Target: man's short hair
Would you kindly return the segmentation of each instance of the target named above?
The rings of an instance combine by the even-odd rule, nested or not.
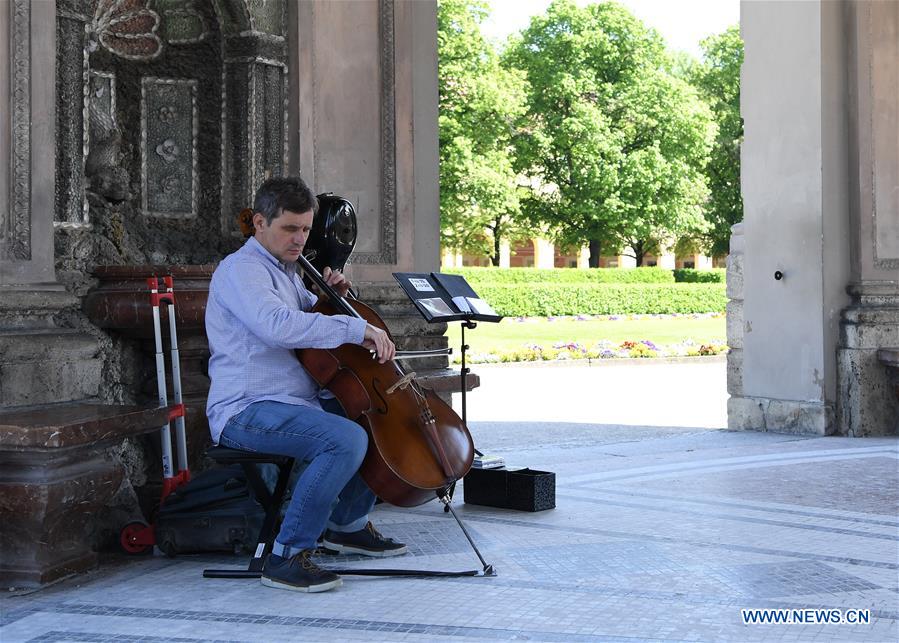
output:
[[[262,214],[269,225],[285,210],[298,213],[304,213],[310,210],[316,212],[318,208],[318,199],[300,176],[295,177],[274,177],[264,181],[257,191],[254,200],[254,211]]]

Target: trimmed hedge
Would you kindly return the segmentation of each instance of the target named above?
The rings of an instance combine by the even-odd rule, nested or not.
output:
[[[726,270],[719,268],[708,270],[686,269],[674,269],[673,272],[674,281],[681,283],[725,283],[726,279]]]
[[[675,278],[671,270],[657,267],[580,269],[491,268],[466,267],[468,268],[447,269],[443,272],[462,275],[477,291],[479,285],[486,284],[495,285],[518,284],[588,284],[613,283],[674,283]]]
[[[725,312],[726,301],[725,284],[688,283],[674,284],[605,284],[601,283],[576,285],[564,284],[493,284],[485,283],[474,286],[478,294],[504,316],[538,317],[585,314],[659,314]]]

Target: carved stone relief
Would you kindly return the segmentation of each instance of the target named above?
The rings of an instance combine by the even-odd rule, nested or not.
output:
[[[87,27],[88,19],[86,3],[67,0],[59,3],[57,23],[57,90],[56,123],[57,137],[55,226],[59,228],[77,228],[89,226],[88,210],[85,189],[84,165],[86,153],[85,145],[88,139],[85,122],[88,117],[86,105],[88,76]]]
[[[160,22],[159,14],[149,8],[149,0],[91,0],[92,18],[88,25],[88,50],[94,51],[101,46],[122,59],[147,61],[157,57],[162,53],[163,45],[157,33]]]
[[[160,34],[164,42],[173,45],[196,43],[206,38],[209,33],[210,28],[208,23],[197,4],[196,0],[157,0],[155,7],[162,17],[162,25]]]
[[[57,269],[64,273],[85,273],[91,263],[204,263],[216,260],[238,245],[233,216],[248,203],[261,179],[285,172],[287,79],[284,0],[57,0],[57,86],[60,99],[57,111],[57,170],[56,239]]]
[[[234,249],[235,240],[222,235],[219,224],[222,208],[223,155],[232,153],[223,142],[224,59],[226,50],[213,0],[57,0],[62,7],[57,24],[57,84],[61,98],[57,111],[57,228],[56,243],[57,269],[76,278],[97,264],[178,263],[207,263]],[[237,123],[246,130],[249,104],[243,103],[237,113]],[[244,0],[228,0],[239,8]]]
[[[381,51],[380,67],[381,71],[381,161],[382,165],[380,222],[381,238],[380,253],[368,255],[358,258],[357,263],[378,263],[391,264],[396,262],[396,178],[395,77],[394,34],[394,0],[379,0]]]
[[[223,161],[221,230],[224,235],[240,237],[234,223],[237,212],[251,204],[255,189],[266,177],[280,175],[284,173],[286,148],[287,90],[286,40],[281,35],[262,33],[253,30],[225,36],[224,69],[225,85],[222,100]],[[281,17],[277,24],[283,23],[284,3],[271,1],[269,9]],[[233,2],[216,1],[222,11],[227,4],[232,15],[239,15]],[[247,13],[242,17],[254,25],[257,16]]]
[[[180,79],[144,77],[141,86],[141,158],[142,208],[145,214],[155,216],[196,217],[198,183],[197,164],[197,136],[198,124],[197,101],[197,81]]]
[[[250,32],[269,35],[283,36],[285,32],[284,28],[286,17],[286,10],[287,6],[285,0],[213,0],[223,33],[238,36]]]
[[[116,117],[116,85],[114,73],[91,70],[86,103],[87,122],[85,146],[86,156],[84,166],[84,172],[87,183],[87,189],[99,196],[114,202],[121,202],[128,197],[129,174],[122,166],[122,136]]]
[[[284,35],[285,6],[283,2],[270,0],[247,0],[247,5],[251,18],[254,29],[268,34],[279,35]]]
[[[8,205],[4,203],[5,220],[0,220],[0,259],[31,260],[31,127],[30,72],[30,22],[31,10],[29,0],[14,0],[11,9],[11,65],[10,74],[11,122],[10,151],[11,173],[9,189],[10,197]]]

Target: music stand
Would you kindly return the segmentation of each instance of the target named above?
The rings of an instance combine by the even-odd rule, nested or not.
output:
[[[462,420],[467,430],[467,375],[470,371],[466,365],[466,352],[469,347],[465,342],[465,329],[474,329],[478,321],[496,323],[504,319],[488,303],[481,299],[473,289],[461,275],[433,272],[429,273],[392,273],[395,279],[428,323],[461,321],[461,388]],[[475,448],[477,456],[484,455]]]

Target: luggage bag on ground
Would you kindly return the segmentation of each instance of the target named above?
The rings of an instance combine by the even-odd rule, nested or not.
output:
[[[251,552],[256,546],[265,515],[264,509],[255,499],[248,484],[246,476],[240,465],[206,471],[169,495],[160,509],[155,522],[156,542],[161,551],[168,555],[203,552]]]

